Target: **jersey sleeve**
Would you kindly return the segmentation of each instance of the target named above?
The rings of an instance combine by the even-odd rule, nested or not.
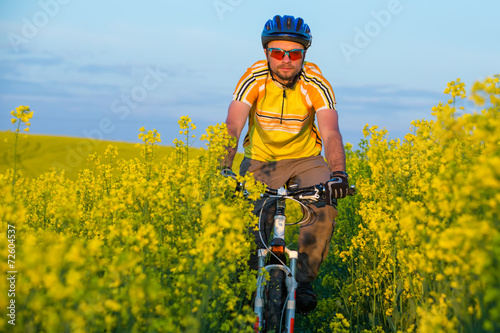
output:
[[[245,73],[240,79],[237,85],[233,94],[233,100],[235,100],[243,102],[251,107],[257,99],[259,94],[259,83],[263,78],[267,77],[268,70],[265,61],[259,61],[249,68],[247,70]]]
[[[332,87],[328,81],[324,78],[319,69],[316,65],[311,63],[307,63],[305,67],[304,80],[308,85],[308,92],[309,98],[315,110],[318,111],[324,109],[336,109],[336,101],[334,92]]]

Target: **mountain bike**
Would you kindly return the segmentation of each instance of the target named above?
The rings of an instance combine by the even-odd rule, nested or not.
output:
[[[269,199],[276,203],[276,212],[274,218],[273,232],[269,242],[263,239],[261,231],[259,234],[265,247],[258,249],[258,267],[257,288],[254,300],[254,311],[256,315],[256,321],[254,325],[254,332],[293,333],[295,319],[297,282],[295,278],[296,274],[298,255],[298,251],[289,249],[285,239],[285,231],[286,225],[295,225],[310,220],[313,213],[308,204],[320,202],[326,202],[326,190],[325,183],[302,188],[297,186],[283,187],[276,189],[267,188],[261,197],[264,201],[263,208]],[[285,209],[287,200],[291,200],[300,204],[303,209],[304,215],[300,221],[292,223],[286,223]],[[222,170],[222,175],[234,178],[237,182],[236,191],[244,191],[244,185],[238,182],[235,174],[228,170]],[[354,195],[356,191],[354,184],[348,191],[348,195]],[[259,230],[261,230],[262,215],[264,207],[259,213]]]

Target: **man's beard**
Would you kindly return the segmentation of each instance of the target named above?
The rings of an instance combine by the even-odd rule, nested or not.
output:
[[[276,71],[273,71],[273,73],[280,81],[287,82],[286,86],[287,85],[290,85],[294,83],[296,76],[300,73],[302,66],[298,70],[294,70],[292,73],[291,71],[287,74],[279,71],[282,66],[278,66]]]
[[[295,72],[287,74],[282,74],[278,71],[273,73],[277,76],[277,77],[283,81],[288,82],[286,81],[290,81],[298,74]]]

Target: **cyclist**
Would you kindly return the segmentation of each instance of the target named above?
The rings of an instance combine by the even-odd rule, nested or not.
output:
[[[229,106],[226,122],[229,134],[238,140],[248,118],[248,132],[243,141],[244,157],[240,167],[240,174],[252,173],[255,179],[272,188],[295,184],[301,187],[324,183],[333,178],[338,181],[329,183],[333,198],[345,197],[348,187],[348,176],[345,169],[345,154],[338,122],[335,97],[330,83],[323,77],[319,68],[315,64],[304,61],[307,50],[311,44],[312,36],[308,25],[299,17],[277,15],[265,24],[261,37],[266,59],[254,63],[239,80]],[[297,312],[308,313],[316,308],[317,300],[310,284],[317,276],[321,263],[326,257],[335,225],[336,210],[333,206],[324,204],[310,207],[315,211],[314,218],[301,226],[298,239],[299,255],[297,274]],[[256,243],[263,248],[262,239],[267,241],[274,213],[268,211],[264,238],[255,232]],[[237,148],[230,148],[225,161],[225,168],[231,168]],[[254,253],[250,262],[251,269],[257,269],[257,257]],[[263,204],[256,203],[255,213],[259,212]],[[323,148],[325,157],[320,156]],[[316,117],[318,126],[314,125]]]

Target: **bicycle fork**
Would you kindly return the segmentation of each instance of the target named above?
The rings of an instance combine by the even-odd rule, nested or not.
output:
[[[298,251],[287,249],[285,241],[285,227],[286,217],[284,213],[285,209],[285,205],[284,200],[278,200],[277,211],[274,220],[274,230],[273,239],[270,243],[270,247],[265,249],[258,249],[258,267],[259,267],[254,311],[257,316],[253,331],[257,332],[264,326],[264,304],[266,276],[274,269],[279,269],[285,273],[285,283],[287,290],[287,295],[285,307],[285,332],[289,333],[293,333],[295,317],[296,301],[296,293],[297,283],[295,279],[298,256]],[[271,260],[271,264],[266,265],[266,258],[270,252],[271,258],[280,258],[280,260]],[[285,263],[285,254],[289,256],[289,268]]]

